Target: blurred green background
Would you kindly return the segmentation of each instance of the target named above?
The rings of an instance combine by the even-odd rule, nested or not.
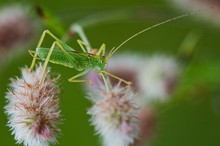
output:
[[[220,47],[220,27],[209,22],[196,19],[195,16],[190,16],[151,30],[137,37],[126,44],[117,52],[118,54],[126,52],[141,54],[145,56],[158,53],[176,56],[181,43],[187,34],[193,31],[200,35],[200,40],[196,46],[196,50],[191,60],[185,67],[178,86],[172,96],[172,101],[157,105],[157,125],[154,136],[148,145],[151,146],[219,146],[220,144]],[[28,49],[35,48],[41,34],[44,29],[49,29],[56,32],[56,28],[47,28],[41,21],[34,11],[34,6],[39,5],[50,11],[53,15],[57,17],[65,30],[73,23],[92,14],[107,14],[112,11],[121,14],[130,13],[128,17],[113,20],[102,23],[85,27],[86,34],[94,47],[98,48],[102,43],[106,43],[108,50],[120,44],[124,40],[133,34],[151,25],[187,12],[177,12],[182,8],[174,8],[169,2],[162,0],[135,0],[122,1],[114,0],[109,1],[93,0],[88,1],[84,0],[76,1],[69,0],[59,1],[45,1],[41,0],[35,1],[0,1],[1,7],[15,2],[28,6],[33,10],[31,15],[35,22],[36,28],[36,34],[31,42],[23,49],[24,51],[14,54],[10,54],[0,66],[0,144],[2,146],[12,146],[16,145],[13,136],[6,125],[7,119],[3,108],[6,103],[4,97],[11,77],[19,76],[20,72],[19,68],[31,64],[31,57],[28,53]],[[62,130],[62,134],[58,140],[60,145],[65,146],[99,146],[100,142],[99,137],[94,134],[94,127],[89,124],[89,117],[86,113],[91,104],[85,97],[87,94],[84,89],[83,84],[73,84],[68,82],[67,79],[75,74],[75,71],[61,66],[51,65],[53,71],[61,74],[61,82],[60,86],[62,90],[61,101],[62,116],[65,123],[59,126]],[[75,48],[79,48],[76,42],[77,37],[75,37],[68,43]],[[45,45],[50,45],[51,41],[49,39]]]

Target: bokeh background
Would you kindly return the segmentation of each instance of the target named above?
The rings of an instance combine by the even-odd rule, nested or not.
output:
[[[220,146],[220,58],[220,24],[210,21],[212,20],[198,19],[198,15],[193,15],[158,27],[141,35],[130,41],[119,50],[117,54],[128,52],[145,56],[159,53],[173,56],[177,56],[179,51],[180,46],[184,39],[190,32],[194,32],[199,36],[199,40],[195,46],[195,50],[187,63],[184,67],[183,72],[178,85],[173,93],[170,101],[156,105],[157,112],[156,117],[156,126],[154,135],[149,142],[148,146]],[[59,36],[67,31],[71,24],[82,19],[84,20],[86,34],[94,47],[99,47],[102,43],[106,43],[108,52],[113,47],[118,45],[124,40],[133,34],[151,25],[159,22],[188,12],[186,8],[173,5],[171,1],[159,0],[137,0],[135,1],[131,0],[123,1],[113,0],[109,1],[93,0],[88,1],[84,0],[76,1],[69,0],[59,1],[45,1],[41,0],[35,1],[6,1],[0,0],[0,9],[8,5],[16,3],[29,8],[30,12],[30,18],[34,24],[32,38],[15,50],[11,51],[7,54],[1,55],[0,72],[0,146],[16,146],[15,141],[9,129],[6,125],[7,119],[3,108],[6,103],[4,96],[11,78],[20,75],[20,68],[26,65],[30,65],[32,59],[27,50],[35,48],[41,34],[45,29],[49,29]],[[61,79],[60,88],[62,89],[61,100],[61,104],[63,123],[60,127],[62,130],[62,134],[58,140],[60,146],[100,146],[100,140],[94,131],[94,127],[90,125],[89,117],[86,113],[91,104],[85,97],[87,95],[83,84],[73,84],[68,82],[67,79],[75,74],[75,71],[61,66],[51,64],[51,67],[54,72],[61,74]],[[35,11],[38,6],[45,9],[60,23],[62,27],[58,24],[49,24],[43,21]],[[90,18],[86,18],[92,14],[103,15],[113,14],[112,19],[108,20],[92,25]],[[74,48],[79,49],[76,42],[77,36],[74,36],[68,43]],[[51,39],[46,39],[45,45],[51,46]]]

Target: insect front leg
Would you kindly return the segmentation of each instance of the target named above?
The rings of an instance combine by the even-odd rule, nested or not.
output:
[[[103,73],[112,77],[122,82],[124,82],[124,83],[129,85],[132,84],[130,81],[127,81],[119,77],[104,70],[99,71],[95,70],[96,72]]]
[[[91,46],[89,41],[84,32],[81,26],[82,25],[77,24],[73,24],[70,29],[73,33],[74,32],[78,33],[78,34],[83,41],[82,41],[84,45],[85,43],[85,45],[87,49],[86,48],[87,52],[87,53],[91,51],[90,48],[92,48],[88,46]]]
[[[77,42],[84,53],[88,53],[88,50],[87,48],[92,48],[90,46],[86,45],[83,41],[79,40],[77,40]],[[86,49],[85,47],[83,46],[86,46]],[[89,49],[90,50],[92,49]]]
[[[69,82],[90,82],[88,83],[92,84],[92,81],[90,80],[76,80],[76,78],[80,77],[86,74],[86,72],[87,74],[89,70],[85,70],[76,75],[68,79]]]

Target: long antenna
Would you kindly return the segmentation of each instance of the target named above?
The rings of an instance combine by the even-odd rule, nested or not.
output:
[[[148,27],[147,28],[142,30],[137,33],[136,33],[127,39],[123,42],[117,47],[113,50],[111,52],[108,56],[109,59],[120,47],[121,47],[129,41],[139,35],[151,29],[159,26],[170,22],[190,15],[197,13],[195,12],[190,12],[192,13],[187,13],[173,18],[163,21],[152,26]]]

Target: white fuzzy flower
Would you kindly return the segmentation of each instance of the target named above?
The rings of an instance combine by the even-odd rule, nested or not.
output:
[[[140,134],[141,132],[139,139],[137,139],[134,143],[129,145],[130,146],[146,146],[146,144],[148,144],[150,140],[153,136],[155,131],[156,121],[157,121],[156,118],[155,109],[150,106],[142,108],[138,116],[141,121],[140,130],[141,130]]]
[[[163,56],[153,56],[152,58],[148,59],[148,61],[145,66],[144,65],[141,71],[140,70],[139,80],[141,91],[145,94],[148,99],[155,98],[161,99],[165,99],[165,97],[167,97],[172,90],[177,80],[180,73],[180,70],[177,64],[174,59]]]
[[[112,87],[112,88],[109,93],[102,89],[98,91],[88,99],[92,100],[94,103],[93,107],[87,112],[92,116],[91,121],[92,123],[95,127],[98,134],[100,134],[103,139],[103,144],[106,146],[128,146],[128,145],[133,143],[135,139],[139,138],[140,130],[140,121],[137,117],[139,112],[139,109],[135,103],[134,98],[134,94],[130,87],[122,87],[119,85]]]
[[[12,5],[10,6],[4,7],[0,9],[0,52],[7,51],[11,48],[16,46],[21,43],[28,40],[32,34],[33,24],[28,16],[28,11],[26,7],[23,7],[19,5]]]
[[[8,103],[5,107],[5,112],[8,116],[9,122],[8,120],[8,125],[11,129],[12,133],[15,137],[16,141],[20,144],[22,143],[27,146],[47,146],[51,143],[56,143],[56,135],[60,133],[60,129],[57,128],[57,124],[61,123],[59,105],[59,100],[58,96],[59,90],[56,85],[57,79],[51,79],[49,74],[49,70],[45,73],[43,84],[39,85],[43,67],[41,65],[34,71],[30,72],[28,68],[21,69],[22,73],[22,78],[12,79],[10,86],[10,88],[6,96]]]
[[[169,0],[178,6],[183,7],[181,8],[187,9],[194,12],[199,10],[198,15],[212,21],[218,23],[216,24],[220,24],[220,1],[218,0]]]

